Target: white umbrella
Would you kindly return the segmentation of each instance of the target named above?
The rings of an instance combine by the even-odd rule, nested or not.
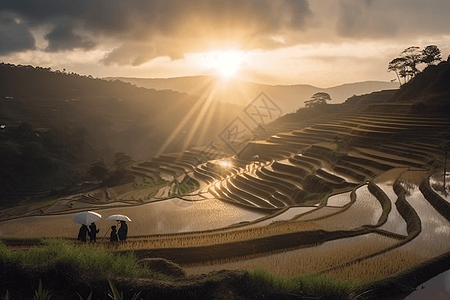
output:
[[[106,220],[123,221],[129,221],[130,223],[131,219],[128,216],[119,214],[117,214],[109,216]]]
[[[84,211],[86,212],[82,212],[75,214],[73,221],[80,224],[84,224],[87,225],[91,223],[96,221],[101,218],[101,215],[98,213],[90,211]]]

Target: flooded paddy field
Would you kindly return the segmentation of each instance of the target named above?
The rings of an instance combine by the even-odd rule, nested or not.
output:
[[[427,120],[406,120],[399,118],[391,122],[399,125],[381,129],[379,122],[374,125],[366,122],[362,131],[357,122],[346,123],[344,131],[336,118],[331,126],[306,127],[293,133],[276,135],[277,143],[251,141],[239,158],[235,156],[205,162],[192,159],[197,154],[179,155],[173,161],[167,158],[136,164],[135,172],[141,172],[138,181],[125,187],[103,188],[83,194],[62,198],[37,206],[8,211],[9,220],[0,221],[0,238],[17,238],[54,237],[75,240],[80,225],[72,221],[75,213],[88,210],[100,213],[103,217],[96,222],[99,231],[97,246],[112,248],[108,240],[109,228],[117,222],[105,220],[111,214],[124,214],[130,218],[127,241],[116,245],[114,249],[139,252],[140,258],[153,257],[148,253],[163,253],[169,258],[178,259],[188,274],[198,274],[225,269],[237,270],[242,269],[265,268],[272,273],[289,276],[307,272],[320,272],[342,279],[366,279],[394,275],[449,252],[450,228],[449,216],[431,203],[430,194],[423,193],[419,186],[428,181],[432,195],[436,195],[438,204],[449,203],[449,197],[445,192],[442,173],[442,155],[425,152],[425,147],[432,150],[433,138],[425,143],[411,143],[409,148],[400,144],[394,139],[382,143],[384,135],[400,134],[412,124],[422,125],[428,135]],[[348,137],[355,145],[334,140],[335,135]],[[255,152],[260,154],[260,161],[253,159]],[[157,169],[158,161],[163,167]]]

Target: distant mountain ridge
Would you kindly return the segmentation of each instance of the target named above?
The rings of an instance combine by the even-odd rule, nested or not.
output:
[[[304,106],[304,101],[308,100],[315,92],[324,92],[329,93],[332,99],[331,104],[341,103],[353,95],[367,94],[376,91],[391,89],[398,89],[398,83],[378,81],[369,81],[350,83],[328,88],[322,88],[306,84],[284,85],[272,85],[255,83],[234,79],[224,80],[220,78],[208,76],[192,76],[188,77],[160,78],[109,77],[104,79],[111,80],[119,80],[134,84],[139,87],[151,88],[158,90],[172,90],[200,96],[209,92],[215,90],[215,94],[214,98],[219,101],[232,103],[245,106],[253,100],[260,92],[264,92],[286,113],[292,112]]]

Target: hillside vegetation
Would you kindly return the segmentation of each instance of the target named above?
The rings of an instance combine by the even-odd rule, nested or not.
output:
[[[214,120],[215,127],[200,127],[190,140],[186,142],[186,136],[190,131],[202,106],[195,103],[206,100],[169,90],[159,91],[142,88],[117,80],[112,82],[46,68],[1,63],[0,68],[0,147],[2,154],[0,161],[1,179],[0,196],[13,196],[19,191],[23,196],[39,194],[48,195],[49,190],[64,186],[70,186],[84,179],[90,165],[95,159],[102,158],[107,164],[111,162],[114,153],[125,152],[135,160],[146,159],[155,155],[170,135],[193,107],[197,109],[185,123],[171,143],[167,145],[166,151],[181,151],[183,147],[207,144],[243,109],[235,105],[221,104],[210,105],[204,113]]]

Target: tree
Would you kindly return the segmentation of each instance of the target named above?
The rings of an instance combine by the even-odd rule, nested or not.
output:
[[[131,157],[131,156],[126,155],[124,152],[117,152],[119,153],[115,153],[113,159],[113,163],[117,170],[118,169],[123,169],[128,166],[132,164],[134,162]]]
[[[98,180],[104,180],[109,172],[107,167],[103,159],[97,159],[92,163],[88,172],[90,175],[94,177]]]
[[[396,73],[400,86],[401,84],[400,73],[402,73],[405,68],[405,65],[406,59],[402,57],[397,57],[399,58],[394,58],[388,65],[388,72],[393,71]]]
[[[420,72],[417,68],[417,64],[421,63],[422,57],[422,51],[420,51],[420,47],[412,46],[407,48],[401,52],[401,57],[405,58],[405,69],[402,73],[406,76],[410,76],[410,78],[414,77],[416,74]]]
[[[442,60],[441,54],[441,50],[435,45],[429,45],[422,50],[422,57],[421,62],[426,63],[429,67],[429,65],[433,65],[436,62],[438,62]]]
[[[420,48],[415,46],[412,46],[407,48],[401,52],[399,57],[392,60],[388,65],[388,72],[395,71],[401,86],[400,78],[404,78],[404,84],[408,81],[418,73],[420,72],[416,65],[422,63],[423,53]]]
[[[305,107],[310,108],[320,105],[327,104],[327,100],[328,101],[332,100],[330,95],[327,93],[323,92],[314,93],[310,100],[305,101]]]

